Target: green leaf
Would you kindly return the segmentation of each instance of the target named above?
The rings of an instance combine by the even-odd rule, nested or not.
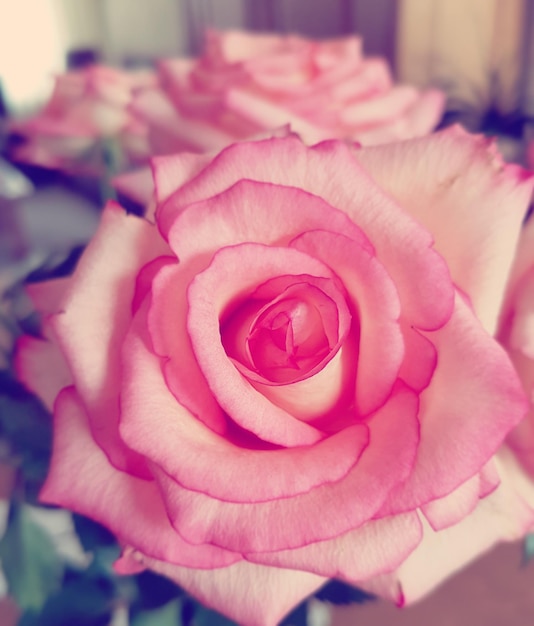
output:
[[[526,565],[530,560],[534,558],[534,533],[526,536],[524,542],[523,561]]]
[[[337,580],[331,580],[317,592],[315,593],[315,597],[322,601],[337,605],[362,604],[374,600],[375,596],[369,594],[362,590]]]
[[[114,599],[114,588],[109,582],[101,578],[92,578],[83,572],[66,581],[61,589],[49,597],[41,611],[36,615],[32,612],[26,612],[20,626],[75,626],[109,626]]]
[[[38,399],[26,390],[24,386],[12,378],[7,372],[1,371],[0,376],[0,436],[8,443],[12,458],[11,462],[18,465],[21,471],[27,493],[28,501],[34,499],[46,475],[51,452],[52,440],[52,423],[50,415]]]
[[[32,519],[28,509],[21,505],[12,502],[6,531],[0,542],[0,556],[9,591],[23,610],[29,609],[38,610],[44,605],[48,596],[60,588],[64,567],[63,563],[57,552],[52,540],[43,528]]]
[[[175,599],[162,607],[154,610],[138,612],[131,621],[131,626],[181,626],[181,609],[182,607],[180,599]]]
[[[200,605],[197,605],[194,616],[193,622],[194,626],[236,626],[236,623],[217,612]]]

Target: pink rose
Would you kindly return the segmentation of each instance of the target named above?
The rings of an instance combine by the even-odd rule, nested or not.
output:
[[[514,265],[511,274],[507,296],[503,310],[499,334],[501,341],[508,351],[523,383],[525,391],[531,402],[530,410],[526,418],[513,430],[508,439],[508,443],[532,478],[534,478],[534,314],[534,221],[531,216],[522,232]]]
[[[375,144],[427,134],[436,126],[443,112],[445,95],[436,90],[421,92],[411,86],[394,85],[390,70],[384,59],[363,56],[361,38],[353,36],[327,41],[316,41],[293,35],[286,36],[230,31],[226,32],[208,31],[206,39],[206,48],[202,56],[196,59],[172,59],[159,63],[162,87],[142,91],[134,101],[133,110],[150,126],[153,154],[161,154],[181,150],[207,151],[287,123],[309,144],[328,138],[356,139],[366,145]]]
[[[67,72],[56,77],[55,87],[49,102],[36,116],[11,124],[11,129],[27,138],[27,142],[17,149],[14,156],[18,160],[55,169],[72,170],[83,173],[99,173],[102,166],[93,152],[100,140],[114,138],[119,141],[124,152],[124,157],[133,160],[146,159],[149,155],[146,126],[127,110],[135,91],[156,84],[156,77],[150,72],[125,72],[106,66],[92,66],[82,70]]]
[[[453,129],[423,139],[366,149],[331,140],[308,148],[295,135],[230,145],[215,158],[186,153],[153,161],[157,203],[155,222],[127,215],[115,203],[106,206],[100,228],[71,278],[32,287],[34,302],[45,315],[45,341],[27,337],[19,343],[17,365],[21,378],[55,410],[55,438],[52,466],[41,498],[93,517],[116,533],[125,549],[115,568],[124,574],[147,567],[170,577],[201,600],[244,625],[272,625],[303,598],[334,576],[405,603],[415,600],[456,569],[496,542],[521,537],[534,521],[534,496],[513,458],[497,449],[526,412],[526,398],[506,353],[492,337],[532,183],[511,166],[503,165],[485,139]]]

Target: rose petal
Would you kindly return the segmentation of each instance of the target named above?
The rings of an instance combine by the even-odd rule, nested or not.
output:
[[[154,185],[151,170],[147,167],[121,174],[112,179],[112,186],[120,193],[143,206],[147,206],[152,199],[154,191]]]
[[[26,286],[26,291],[30,298],[35,308],[40,314],[44,316],[56,313],[61,310],[63,298],[68,289],[71,282],[71,276],[36,283],[32,283]]]
[[[292,129],[300,135],[306,143],[311,144],[315,143],[323,138],[325,131],[284,107],[265,99],[263,95],[258,95],[246,90],[233,87],[225,93],[224,104],[228,109],[259,128],[280,126],[289,123]]]
[[[434,531],[442,530],[460,522],[475,509],[480,499],[486,496],[499,486],[500,478],[494,460],[491,459],[482,470],[446,496],[423,505],[421,509],[425,517]]]
[[[503,308],[503,312],[508,312],[510,308],[510,298],[514,298],[517,291],[518,282],[524,279],[525,275],[534,267],[534,220],[531,216],[521,230],[520,236],[509,278],[507,288],[507,298]]]
[[[130,307],[134,292],[136,274],[145,263],[169,250],[156,234],[156,229],[143,219],[126,215],[119,205],[110,203],[104,210],[100,227],[78,264],[63,302],[63,311],[52,318],[51,323],[61,349],[72,372],[75,385],[87,409],[93,435],[119,469],[127,467],[134,473],[145,472],[143,460],[127,450],[118,435],[119,400],[117,395],[120,377],[120,347],[131,316]]]
[[[480,136],[475,138],[456,127],[435,134],[431,137],[398,143],[393,146],[368,148],[357,151],[356,158],[381,186],[390,192],[410,214],[427,227],[436,239],[435,247],[447,260],[454,282],[469,295],[475,310],[489,332],[493,334],[523,217],[531,195],[534,178],[520,173],[516,167],[504,165],[486,139]],[[473,210],[473,206],[480,206],[485,210]],[[412,180],[418,180],[417,185],[408,184]]]
[[[245,180],[240,180],[224,192],[189,206],[184,203],[179,215],[175,215],[168,242],[183,263],[190,259],[208,258],[221,248],[247,242],[254,242],[259,244],[282,245],[303,232],[316,229],[322,229],[341,232],[369,250],[373,250],[372,245],[359,227],[355,224],[341,211],[337,210],[320,198],[300,189]],[[174,202],[176,193],[161,208],[162,213],[168,204]],[[204,172],[197,177],[203,178]]]
[[[268,182],[275,185],[292,185],[318,196],[331,205],[343,210],[357,226],[363,230],[375,248],[378,257],[387,269],[398,289],[404,311],[417,327],[431,330],[440,326],[449,318],[453,304],[453,292],[446,264],[440,256],[431,250],[432,242],[430,235],[390,200],[359,167],[352,148],[338,141],[325,142],[313,148],[307,148],[295,137],[286,137],[251,143],[235,144],[222,151],[202,172],[176,192],[158,211],[158,220],[164,235],[174,225],[169,241],[179,256],[185,244],[183,240],[178,244],[178,223],[185,212],[177,220],[177,215],[189,204],[221,192],[243,178]],[[256,218],[261,228],[272,230],[273,226],[256,217],[258,207],[268,206],[258,193],[257,200],[248,210],[254,209],[254,219],[240,217],[247,227]],[[207,246],[193,236],[189,248],[204,250]],[[298,214],[297,208],[285,214],[287,220]],[[235,222],[231,232],[241,232],[243,227]],[[328,230],[344,231],[329,225]],[[220,229],[214,226],[211,233],[218,233]],[[191,235],[193,230],[180,230]],[[412,276],[418,276],[420,280],[414,281]],[[310,230],[315,226],[311,225],[304,230]],[[399,242],[392,247],[391,241]]]
[[[431,385],[421,393],[421,441],[414,470],[407,483],[391,493],[384,513],[411,510],[425,503],[445,496],[474,475],[491,457],[502,443],[504,437],[523,417],[527,409],[526,400],[517,376],[503,349],[486,333],[470,309],[461,298],[457,297],[455,310],[448,324],[438,331],[426,334],[436,347],[439,357]]]
[[[198,154],[183,152],[170,156],[157,156],[152,159],[151,163],[155,189],[156,199],[159,204],[163,203],[177,188],[194,177],[209,163],[212,158],[212,154]]]
[[[28,335],[24,335],[17,340],[14,361],[14,367],[18,378],[23,381],[26,386],[41,399],[48,410],[52,411],[56,397],[62,388],[72,384],[72,375],[60,350],[52,341],[34,338]]]
[[[390,399],[367,423],[370,430],[370,441],[355,467],[339,482],[318,487],[307,493],[291,498],[262,503],[246,504],[234,504],[213,499],[203,494],[185,490],[160,470],[153,468],[162,489],[170,517],[177,531],[191,543],[214,543],[242,553],[285,550],[338,536],[358,527],[370,519],[382,505],[394,485],[404,480],[411,470],[418,441],[417,398],[408,388],[400,386],[394,390]]]
[[[500,541],[512,541],[520,538],[531,528],[534,521],[534,490],[531,481],[527,481],[509,451],[501,450],[497,460],[501,482],[500,486],[486,498],[480,500],[475,510],[458,524],[435,533],[423,520],[424,536],[420,545],[394,573],[367,581],[360,585],[367,590],[392,599],[401,605],[416,601],[438,584]]]
[[[326,582],[326,579],[306,572],[264,566],[242,562],[224,568],[205,570],[185,568],[171,565],[166,562],[144,557],[140,553],[137,557],[141,563],[153,571],[169,578],[185,589],[205,605],[221,612],[243,626],[276,626],[289,611]]]
[[[251,553],[244,555],[247,560],[262,564],[285,568],[296,568],[332,578],[339,578],[354,584],[380,574],[391,571],[400,565],[418,545],[422,537],[422,528],[417,514],[413,512],[379,520],[371,520],[356,530],[327,541],[313,543],[298,549],[263,553]]]
[[[410,106],[414,104],[418,98],[418,92],[414,87],[408,86],[396,86],[389,90],[372,98],[364,100],[360,100],[343,108],[340,113],[340,118],[342,122],[348,125],[359,126],[369,126],[373,124],[377,124],[399,116]]]
[[[146,343],[143,339],[144,318],[139,314],[125,343],[124,354],[124,382],[121,395],[121,435],[128,444],[139,453],[147,456],[177,482],[188,488],[226,501],[251,503],[287,497],[308,491],[318,485],[336,481],[344,477],[355,464],[368,442],[368,430],[365,424],[356,424],[314,446],[272,450],[245,449],[236,445],[207,428],[178,403],[166,387],[161,373],[159,359],[146,349]],[[264,476],[259,484],[258,475]]]
[[[160,139],[155,146],[155,153],[160,154],[177,151],[178,149],[205,152],[228,145],[234,138],[208,122],[183,117],[179,112],[165,93],[160,89],[154,88],[144,90],[137,95],[130,106],[132,112],[148,124],[151,132],[158,131]]]
[[[67,388],[59,395],[55,408],[54,447],[51,466],[46,482],[40,494],[40,500],[49,504],[56,504],[87,516],[105,525],[125,542],[130,543],[151,556],[181,565],[206,568],[228,565],[240,560],[240,556],[212,546],[192,546],[186,542],[172,529],[165,512],[157,486],[153,481],[146,481],[120,471],[111,465],[102,451],[92,438],[83,406],[74,388]]]
[[[389,395],[396,379],[404,356],[404,344],[398,321],[401,312],[398,294],[390,278],[375,256],[344,235],[322,231],[312,231],[304,234],[294,239],[289,245],[305,252],[329,265],[341,281],[351,297],[354,308],[359,312],[360,326],[360,337],[357,374],[355,388],[355,403],[361,415],[366,415],[378,409]]]
[[[215,255],[210,266],[195,277],[188,290],[188,329],[195,356],[215,398],[232,420],[264,440],[275,444],[289,446],[310,444],[322,437],[315,429],[298,420],[288,412],[274,405],[261,393],[256,392],[228,357],[220,338],[220,317],[235,299],[253,291],[255,287],[274,277],[282,275],[290,267],[295,275],[304,274],[327,278],[333,278],[331,273],[324,264],[296,250],[285,248],[272,248],[255,244],[242,244],[221,250]],[[338,382],[344,378],[335,370],[321,379],[322,402],[324,406],[333,406],[337,401],[341,392]],[[305,411],[306,397],[300,398],[296,387],[290,386],[291,400]],[[233,278],[231,282],[224,282],[229,275]],[[278,393],[284,393],[280,386]]]

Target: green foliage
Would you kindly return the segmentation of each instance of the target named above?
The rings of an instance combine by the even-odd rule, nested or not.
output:
[[[182,626],[181,613],[182,605],[180,599],[176,599],[159,608],[140,612],[131,619],[131,626]],[[212,626],[216,626],[215,622]]]
[[[202,606],[201,605],[197,605],[195,610],[193,622],[194,626],[236,626],[235,622],[230,620],[219,613]]]
[[[26,499],[31,502],[35,501],[39,490],[46,475],[51,452],[52,440],[52,423],[50,415],[38,399],[27,391],[25,387],[5,371],[0,371],[0,438],[7,442],[9,455],[7,461],[17,466],[21,473],[20,484],[24,489]]]
[[[58,591],[48,597],[47,601],[40,612],[26,612],[20,626],[80,626],[108,626],[114,602],[115,588],[105,577],[94,576],[91,571],[78,571],[72,570],[67,573],[62,586]]]
[[[63,564],[51,539],[44,529],[32,519],[29,509],[25,506],[12,501],[6,531],[0,542],[0,558],[10,594],[14,597],[20,607],[24,610],[38,611],[45,603],[48,596],[52,593],[60,589],[63,573]]]
[[[524,541],[523,556],[524,563],[528,562],[534,558],[534,533],[526,536]]]

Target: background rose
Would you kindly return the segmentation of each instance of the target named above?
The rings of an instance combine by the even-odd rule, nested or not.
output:
[[[340,577],[402,602],[414,600],[449,573],[498,540],[517,538],[534,522],[534,511],[524,498],[532,498],[511,458],[493,455],[506,435],[525,413],[525,399],[510,362],[488,332],[493,333],[531,184],[512,167],[504,167],[486,141],[453,129],[418,141],[360,150],[332,140],[308,149],[294,136],[231,145],[215,158],[185,154],[155,160],[154,169],[158,205],[155,223],[125,215],[116,204],[106,207],[100,228],[71,279],[34,287],[31,296],[47,317],[45,342],[26,337],[19,345],[18,369],[22,378],[54,408],[56,424],[52,468],[41,497],[98,519],[114,531],[126,547],[116,569],[127,573],[147,566],[172,578],[202,600],[244,624],[274,624],[287,610],[330,577]]]
[[[162,87],[141,92],[134,102],[134,110],[150,125],[153,154],[163,154],[182,149],[206,151],[249,137],[261,131],[290,123],[308,144],[330,138],[352,138],[368,145],[423,135],[431,131],[441,118],[444,106],[444,95],[435,89],[421,92],[411,86],[394,85],[390,70],[384,58],[363,57],[361,38],[353,36],[327,41],[314,41],[296,35],[252,34],[236,31],[209,31],[206,36],[206,47],[202,56],[196,59],[169,59],[158,64]]]
[[[135,91],[155,84],[157,78],[149,72],[127,72],[104,66],[91,66],[86,69],[68,72],[57,76],[51,99],[37,115],[28,119],[12,123],[11,130],[26,137],[27,141],[15,150],[14,157],[18,160],[55,169],[88,173],[99,173],[103,166],[101,159],[102,140],[116,139],[120,144],[124,159],[141,160],[149,157],[146,126],[129,112],[127,108]],[[96,149],[99,154],[92,154]]]
[[[510,445],[528,472],[534,477],[534,412],[532,405],[534,394],[534,222],[531,217],[522,232],[514,265],[512,271],[507,296],[503,310],[499,335],[503,344],[507,349],[523,383],[526,392],[531,401],[531,407],[528,415],[510,435],[508,439]]]

